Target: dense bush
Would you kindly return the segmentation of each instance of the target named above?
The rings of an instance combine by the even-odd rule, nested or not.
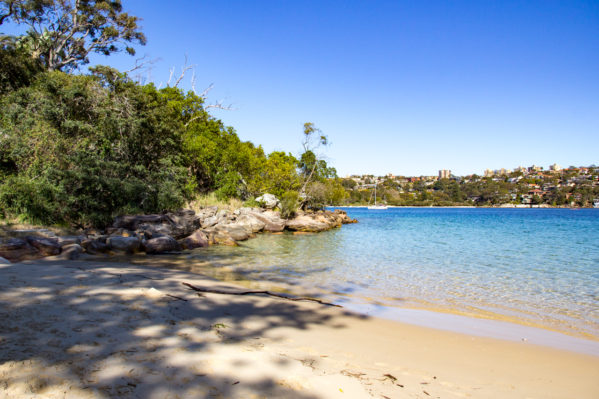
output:
[[[31,86],[19,89],[3,97],[0,103],[0,156],[2,172],[5,177],[0,185],[0,205],[5,215],[21,215],[41,223],[69,223],[77,225],[104,225],[117,214],[132,212],[155,212],[180,206],[189,194],[186,189],[189,178],[182,156],[181,119],[169,105],[167,99],[151,85],[145,86],[136,85],[114,70],[99,67],[93,76],[70,75],[60,72],[48,72],[39,75]]]

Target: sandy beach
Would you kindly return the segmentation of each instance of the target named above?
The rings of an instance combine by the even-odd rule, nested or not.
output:
[[[0,266],[0,398],[99,398],[122,397],[150,398],[519,398],[599,398],[599,357],[538,346],[523,342],[511,342],[444,331],[359,315],[346,310],[310,302],[298,302],[262,296],[243,296],[197,293],[185,287],[183,282],[210,289],[238,291],[242,288],[183,271],[139,265],[107,263],[99,261],[39,261]]]

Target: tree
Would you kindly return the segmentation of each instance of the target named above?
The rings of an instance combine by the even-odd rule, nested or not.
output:
[[[300,168],[303,179],[303,184],[299,195],[305,195],[307,186],[312,180],[319,165],[319,160],[315,152],[318,147],[327,145],[328,141],[327,136],[323,135],[320,129],[316,128],[314,124],[310,122],[304,124],[304,138],[302,142],[303,152],[300,158]]]
[[[121,0],[31,0],[27,1],[1,0],[0,22],[10,19],[16,23],[28,26],[27,33],[18,39],[17,44],[35,58],[39,58],[47,70],[72,70],[90,62],[88,56],[92,53],[108,55],[123,49],[131,55],[135,55],[135,50],[126,44],[138,43],[145,46],[146,40],[138,25],[139,19],[122,11]]]

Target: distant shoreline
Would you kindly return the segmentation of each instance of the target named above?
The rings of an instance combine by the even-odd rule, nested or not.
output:
[[[572,210],[585,209],[599,209],[592,207],[582,207],[560,206],[554,206],[542,204],[543,205],[512,205],[508,206],[504,205],[498,206],[484,206],[462,205],[441,206],[435,205],[421,205],[423,206],[413,205],[406,206],[398,205],[387,205],[387,208],[416,208],[414,209],[423,208],[447,208],[470,209],[568,209]],[[335,205],[333,206],[327,206],[326,208],[332,209],[337,208],[368,208],[369,205]]]

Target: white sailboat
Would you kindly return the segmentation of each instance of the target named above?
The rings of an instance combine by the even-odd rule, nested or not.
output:
[[[377,185],[375,182],[374,195],[374,205],[370,205],[369,204],[368,209],[377,210],[384,210],[389,208],[385,205],[377,205],[376,189]]]

